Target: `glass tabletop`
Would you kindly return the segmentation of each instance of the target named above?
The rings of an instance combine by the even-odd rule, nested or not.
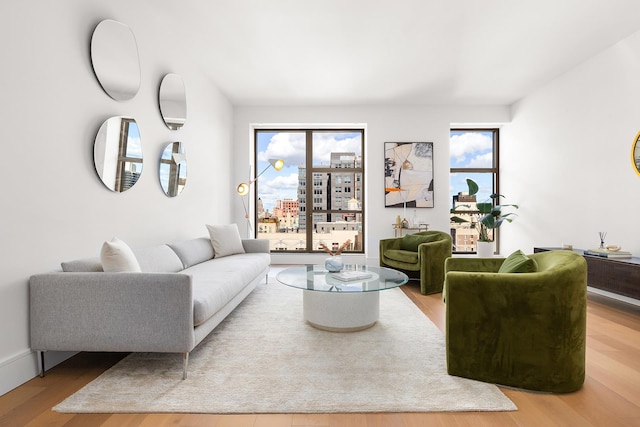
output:
[[[299,289],[326,292],[370,292],[394,288],[405,284],[408,280],[408,276],[401,272],[388,268],[351,264],[345,266],[343,270],[337,273],[327,271],[323,265],[305,265],[288,268],[278,273],[276,279],[282,284]]]

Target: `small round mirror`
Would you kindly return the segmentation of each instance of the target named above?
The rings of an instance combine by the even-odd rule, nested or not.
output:
[[[140,86],[141,76],[137,45],[133,32],[127,25],[113,20],[104,20],[98,24],[93,33],[91,41],[91,58],[94,71],[97,78],[106,93],[114,99],[120,101],[129,100],[137,94]]]
[[[631,152],[632,162],[635,171],[639,176],[640,174],[640,142],[639,144],[640,138],[640,132],[638,132],[634,141]]]
[[[105,121],[100,128],[95,139],[94,148],[94,165],[98,175],[106,187],[115,192],[123,192],[134,186],[141,175],[143,167],[143,156],[139,130],[136,121],[129,117],[112,117]]]
[[[179,129],[185,124],[187,111],[185,89],[182,78],[176,74],[167,74],[162,80],[159,91],[159,103],[161,114],[165,123],[169,129],[175,130]]]
[[[165,194],[169,197],[174,197],[180,194],[183,190],[185,186],[187,177],[187,163],[185,151],[181,142],[174,142],[167,145],[163,151],[160,159],[159,176],[161,186]]]

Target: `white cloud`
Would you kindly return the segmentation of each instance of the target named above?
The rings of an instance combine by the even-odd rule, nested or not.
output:
[[[278,132],[272,138],[264,151],[258,153],[258,161],[265,161],[272,158],[284,159],[286,166],[293,166],[304,165],[305,161],[305,134],[298,132]],[[330,154],[333,152],[354,152],[361,155],[361,141],[359,135],[355,137],[342,139],[338,137],[345,133],[319,132],[314,134],[313,150],[314,150],[314,164],[329,164],[330,160]]]
[[[467,167],[474,168],[491,168],[493,165],[493,153],[487,153],[485,154],[479,155],[470,160]]]
[[[265,161],[273,158],[285,160],[285,166],[296,166],[304,164],[305,160],[305,134],[298,132],[278,132],[272,138],[264,151],[258,153],[258,161]]]
[[[476,132],[470,132],[457,135],[451,136],[450,152],[450,156],[460,162],[465,160],[468,155],[475,152],[491,149],[493,144],[492,137],[488,134],[484,134]]]

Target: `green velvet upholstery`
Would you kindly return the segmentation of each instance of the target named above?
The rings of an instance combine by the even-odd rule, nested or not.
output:
[[[444,261],[452,255],[452,242],[451,237],[448,233],[437,231],[425,231],[398,238],[392,238],[380,240],[380,266],[393,268],[405,272],[409,277],[419,279],[421,294],[429,294],[442,292],[444,280]]]
[[[530,273],[496,273],[505,259],[449,258],[446,263],[446,345],[448,374],[498,384],[545,392],[569,392],[577,390],[583,385],[585,376],[585,363],[587,268],[585,259],[574,251],[556,250],[527,255],[536,261],[539,271]]]

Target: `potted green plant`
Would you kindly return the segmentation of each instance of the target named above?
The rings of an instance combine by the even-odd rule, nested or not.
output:
[[[499,228],[505,222],[513,222],[513,217],[517,215],[512,212],[506,212],[505,208],[519,209],[519,206],[515,204],[495,204],[496,200],[506,197],[500,194],[494,193],[490,195],[488,200],[476,203],[479,227],[478,232],[477,251],[480,256],[492,256],[493,252],[493,232],[491,237],[489,231]],[[468,192],[470,196],[477,194],[479,187],[475,181],[467,178]],[[451,221],[460,223],[469,221],[463,218],[453,216]],[[451,209],[452,214],[460,213],[457,209],[461,206]],[[468,208],[470,205],[462,205]],[[484,246],[483,250],[480,246]]]

